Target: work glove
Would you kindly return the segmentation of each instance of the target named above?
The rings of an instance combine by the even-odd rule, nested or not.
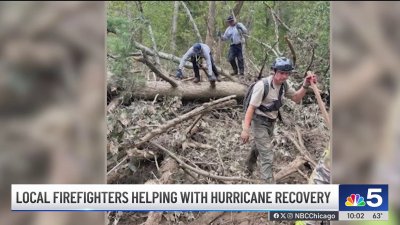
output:
[[[176,73],[176,77],[179,79],[182,79],[183,78],[183,74],[181,69],[178,69]]]

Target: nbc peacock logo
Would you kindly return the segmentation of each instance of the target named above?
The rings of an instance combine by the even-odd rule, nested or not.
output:
[[[346,206],[365,206],[366,204],[364,200],[364,197],[363,197],[358,194],[351,194],[348,198],[347,196],[347,201],[345,203]]]

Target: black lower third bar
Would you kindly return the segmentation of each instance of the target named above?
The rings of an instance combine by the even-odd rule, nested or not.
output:
[[[272,221],[279,221],[288,220],[292,221],[299,220],[306,220],[327,221],[336,221],[339,219],[338,216],[338,211],[328,211],[330,212],[324,211],[312,211],[314,212],[306,211],[298,211],[294,212],[282,211],[272,211],[274,212],[269,212],[269,220]]]

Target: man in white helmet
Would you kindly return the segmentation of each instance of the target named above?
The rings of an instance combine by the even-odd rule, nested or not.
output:
[[[273,136],[275,123],[279,115],[279,109],[282,105],[282,95],[297,103],[299,103],[306,93],[306,89],[310,84],[312,75],[308,75],[304,80],[302,87],[297,91],[293,89],[290,84],[286,82],[294,68],[290,60],[284,57],[280,57],[275,60],[271,68],[274,70],[274,75],[262,79],[253,86],[251,97],[247,107],[243,124],[243,129],[241,136],[243,143],[247,143],[250,136],[250,126],[254,137],[251,150],[246,163],[247,165],[248,172],[252,173],[257,160],[258,155],[260,155],[260,166],[262,179],[267,183],[275,183],[273,176],[273,161],[274,155],[271,143]]]

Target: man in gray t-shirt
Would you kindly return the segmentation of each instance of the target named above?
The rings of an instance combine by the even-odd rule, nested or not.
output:
[[[279,95],[281,87],[284,88],[284,96],[297,103],[299,103],[306,93],[306,89],[310,84],[312,75],[308,75],[304,80],[303,85],[299,90],[295,91],[290,84],[286,82],[291,72],[294,68],[290,60],[284,57],[281,57],[276,59],[272,66],[274,71],[274,75],[261,80],[254,85],[252,94],[249,105],[246,111],[241,138],[244,143],[248,142],[250,127],[254,136],[254,140],[251,151],[247,160],[247,168],[251,174],[253,171],[259,153],[261,162],[260,167],[262,179],[266,181],[266,183],[275,183],[272,170],[273,162],[273,153],[271,144],[275,122],[278,116],[278,111],[282,104]],[[268,94],[263,100],[263,96],[265,87],[265,81],[268,86]]]
[[[184,54],[180,61],[180,63],[178,67],[176,75],[179,79],[183,78],[183,75],[182,70],[186,60],[190,58],[193,65],[193,69],[195,74],[195,78],[194,82],[196,83],[200,81],[200,74],[199,69],[200,65],[200,58],[204,58],[207,64],[207,73],[209,81],[212,82],[219,81],[218,74],[211,52],[211,51],[208,45],[201,43],[196,43]]]

